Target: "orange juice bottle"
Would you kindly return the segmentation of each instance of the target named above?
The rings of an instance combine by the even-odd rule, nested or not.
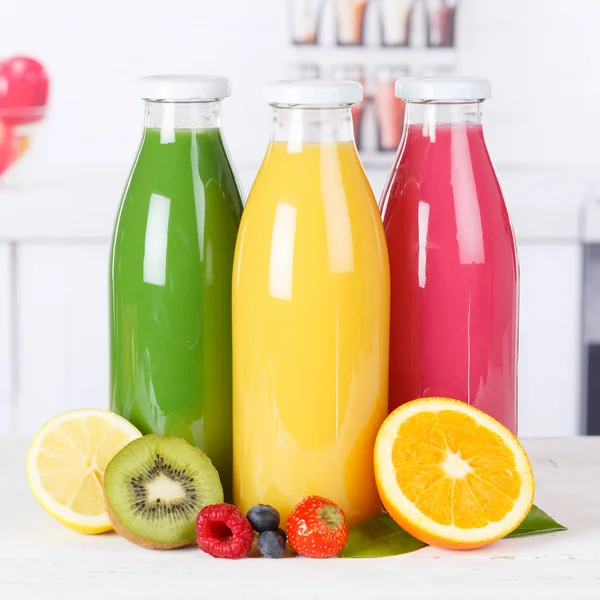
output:
[[[269,83],[266,96],[273,109],[271,141],[243,213],[235,252],[233,282],[234,497],[236,505],[244,512],[257,503],[271,504],[281,512],[283,523],[296,503],[307,495],[322,495],[341,505],[351,526],[377,513],[381,508],[374,480],[372,451],[376,434],[387,413],[390,288],[388,256],[384,233],[377,206],[354,144],[351,105],[362,100],[362,87],[355,81],[306,81]]]

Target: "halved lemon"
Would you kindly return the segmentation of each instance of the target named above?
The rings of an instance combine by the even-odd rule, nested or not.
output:
[[[374,462],[377,485],[383,504],[390,515],[401,527],[420,540],[431,545],[453,549],[469,549],[484,546],[505,536],[516,528],[526,517],[533,503],[534,485],[531,465],[525,451],[515,436],[492,417],[461,401],[444,398],[424,398],[404,404],[389,415],[378,433],[374,453]]]
[[[103,486],[104,472],[111,459],[127,444],[142,435],[136,428],[123,418],[107,410],[93,409],[82,409],[67,412],[55,417],[43,426],[34,437],[27,456],[27,474],[33,494],[44,509],[53,517],[68,527],[82,533],[95,534],[111,530],[112,526],[105,510]]]

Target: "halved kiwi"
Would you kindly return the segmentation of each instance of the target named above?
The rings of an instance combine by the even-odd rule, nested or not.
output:
[[[206,454],[180,438],[151,434],[135,440],[123,448],[106,467],[104,483],[107,511],[114,528],[121,535],[131,541],[142,546],[155,549],[171,549],[192,544],[195,540],[195,521],[199,512],[204,506],[224,502],[223,490],[217,471]]]

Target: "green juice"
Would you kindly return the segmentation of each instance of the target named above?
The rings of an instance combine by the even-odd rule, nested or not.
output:
[[[173,129],[165,140],[160,129],[147,128],[123,198],[115,227],[111,257],[110,297],[111,337],[111,409],[126,418],[145,434],[153,432],[181,437],[206,451],[220,473],[226,498],[231,499],[232,450],[231,280],[235,243],[242,211],[241,195],[219,129]]]

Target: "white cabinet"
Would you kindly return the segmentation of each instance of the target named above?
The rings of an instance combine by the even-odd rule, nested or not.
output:
[[[575,435],[583,432],[582,394],[580,384],[582,268],[581,246],[575,243],[519,244],[519,255],[521,270],[521,293],[519,371],[519,433],[521,437]]]
[[[31,434],[48,419],[61,411],[81,407],[108,407],[108,242],[60,244],[20,244],[17,251],[17,272],[16,351],[17,433]],[[519,415],[521,436],[559,436],[582,433],[582,414],[580,378],[581,248],[576,243],[538,244],[521,243],[519,247],[521,270],[521,294],[519,368]],[[9,249],[0,245],[0,431],[7,431],[10,421],[11,366],[9,264]]]
[[[12,383],[12,368],[11,351],[12,347],[11,332],[11,295],[10,246],[6,244],[0,244],[0,434],[9,433],[12,415],[11,405],[12,399],[11,395]]]
[[[50,417],[62,411],[79,407],[108,407],[108,243],[75,243],[58,245],[26,243],[18,246],[17,257],[17,353],[18,391],[17,429],[19,433],[31,434]],[[581,432],[580,355],[581,251],[579,244],[523,244],[519,246],[521,282],[519,389],[520,436],[572,436]],[[0,415],[3,424],[8,422],[10,369],[8,358],[10,342],[4,333],[0,338]],[[0,293],[0,332],[9,331],[8,292]],[[8,280],[8,249],[0,252],[0,281]]]
[[[53,180],[5,192],[0,207],[0,247],[0,431],[29,435],[54,414],[75,407],[108,407],[108,273],[109,241],[125,172],[82,173],[74,185],[71,171]],[[512,169],[501,171],[501,179],[518,238],[521,270],[519,397],[520,435],[525,436],[558,436],[582,433],[581,342],[582,252],[579,237],[578,199],[583,198],[590,182],[579,173]],[[369,176],[379,198],[388,171],[371,169]],[[80,189],[83,181],[99,181],[82,204]],[[255,172],[249,168],[240,170],[247,190]]]
[[[17,349],[18,383],[17,433],[32,434],[47,420],[61,411],[82,407],[108,407],[108,270],[109,248],[108,243],[78,243],[40,244],[28,243],[19,245],[17,257],[18,273]]]

